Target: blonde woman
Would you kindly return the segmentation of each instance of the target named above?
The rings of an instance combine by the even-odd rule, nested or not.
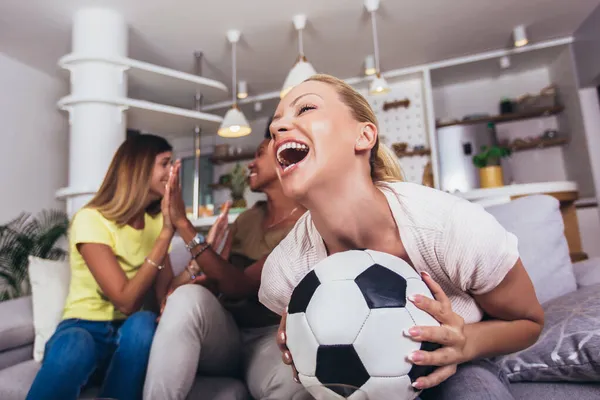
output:
[[[157,317],[155,313],[141,310],[146,296],[153,293],[159,303],[166,294],[172,273],[167,252],[175,230],[168,216],[168,197],[165,192],[171,166],[172,148],[163,138],[151,135],[139,135],[127,139],[117,151],[100,188],[92,200],[73,217],[69,238],[70,261],[72,276],[62,321],[46,345],[44,360],[29,392],[28,399],[51,399],[62,400],[77,399],[82,389],[89,384],[101,384],[99,397],[126,400],[141,399],[146,370]]]
[[[315,264],[331,254],[357,248],[366,248],[385,252],[404,259],[420,274],[433,293],[435,300],[418,295],[411,301],[440,321],[441,327],[414,327],[408,332],[414,340],[440,343],[442,347],[432,352],[418,351],[408,356],[411,363],[438,367],[431,374],[417,379],[412,386],[424,390],[423,399],[512,399],[505,379],[496,366],[484,358],[525,349],[536,341],[543,327],[543,311],[537,300],[531,281],[519,258],[516,237],[507,231],[489,214],[480,207],[451,195],[420,185],[402,182],[399,167],[390,152],[379,143],[377,120],[367,101],[349,85],[331,76],[317,75],[296,87],[281,100],[271,127],[272,140],[271,149],[278,161],[278,174],[284,193],[309,210],[289,234],[270,255],[263,268],[259,298],[270,310],[284,316],[293,289]],[[292,364],[292,358],[285,346],[284,317],[278,337],[286,364]],[[394,388],[381,398],[394,399]]]

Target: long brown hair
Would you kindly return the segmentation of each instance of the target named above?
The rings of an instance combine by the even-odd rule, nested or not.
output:
[[[120,225],[125,225],[141,212],[145,211],[155,216],[160,210],[160,200],[153,202],[144,210],[150,195],[150,185],[156,156],[165,152],[172,151],[172,147],[163,137],[147,134],[140,134],[129,137],[118,149],[114,155],[100,188],[91,200],[85,207],[97,209],[106,219],[113,221]]]
[[[315,81],[327,84],[333,87],[341,98],[341,100],[350,110],[354,119],[359,122],[368,122],[373,124],[379,129],[377,119],[371,107],[365,98],[351,86],[344,81],[330,75],[322,74],[316,74],[305,81]],[[374,182],[386,182],[403,181],[403,176],[400,167],[394,155],[388,147],[381,143],[378,135],[374,146],[371,150],[369,163],[371,168],[371,177]]]

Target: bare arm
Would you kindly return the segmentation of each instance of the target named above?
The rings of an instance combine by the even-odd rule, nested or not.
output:
[[[263,258],[243,270],[234,266],[225,260],[210,247],[196,258],[197,263],[202,269],[206,276],[217,284],[219,292],[231,298],[242,298],[251,295],[257,294],[260,286],[260,281],[262,270],[266,257]],[[189,221],[186,219],[177,226],[177,230],[182,238],[186,243],[192,240],[196,233],[195,229]]]
[[[536,297],[533,285],[520,259],[496,288],[486,294],[474,296],[474,298],[479,305],[492,319],[465,326],[466,345],[465,352],[469,359],[473,359],[511,353],[528,347],[535,343],[541,332],[544,325],[544,312]]]
[[[155,283],[155,293],[156,299],[158,304],[162,304],[163,299],[165,299],[169,291],[170,285],[174,278],[172,266],[169,255],[166,255],[164,264],[165,268],[159,273]]]
[[[131,314],[141,307],[146,293],[151,287],[159,271],[156,267],[145,261],[132,279],[128,279],[118,262],[114,253],[110,247],[104,244],[88,243],[82,243],[77,246],[79,251],[102,291],[115,306],[118,310],[127,315]],[[161,233],[148,256],[148,258],[157,263],[162,263],[166,256],[172,235]],[[164,268],[160,273],[166,272]]]

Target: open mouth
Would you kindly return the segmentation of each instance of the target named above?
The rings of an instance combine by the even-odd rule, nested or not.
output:
[[[279,146],[277,149],[276,157],[279,164],[284,171],[298,164],[306,158],[310,149],[306,144],[300,142],[294,141],[287,141]]]

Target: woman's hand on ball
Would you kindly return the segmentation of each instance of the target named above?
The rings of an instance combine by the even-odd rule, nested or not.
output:
[[[465,324],[463,318],[454,312],[451,307],[451,302],[442,289],[427,273],[421,273],[422,277],[434,296],[435,300],[421,295],[410,296],[409,300],[413,302],[415,306],[431,315],[439,322],[441,326],[417,326],[409,329],[408,334],[416,341],[437,343],[443,346],[431,352],[420,350],[412,353],[409,358],[412,363],[418,365],[431,365],[440,367],[430,374],[419,378],[413,383],[414,387],[420,390],[436,386],[450,377],[456,372],[457,365],[468,360],[466,352],[466,337],[464,331]]]
[[[293,378],[296,383],[300,383],[297,370],[295,368],[291,354],[287,346],[286,326],[287,308],[282,315],[277,335],[277,342],[280,349],[282,353],[282,359],[283,363],[292,367],[293,373]]]

